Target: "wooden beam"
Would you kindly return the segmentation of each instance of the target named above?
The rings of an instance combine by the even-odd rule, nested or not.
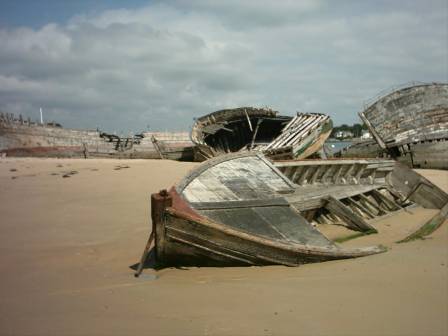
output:
[[[339,177],[344,166],[345,165],[339,165],[338,169],[337,170],[333,176],[333,181],[336,185],[339,181]]]
[[[391,200],[385,196],[379,191],[376,189],[375,189],[371,191],[373,197],[375,197],[377,201],[382,203],[390,210],[398,210],[402,208],[395,202]]]
[[[339,217],[343,219],[345,223],[347,223],[348,227],[354,230],[364,232],[377,232],[377,230],[369,224],[341,202],[332,196],[329,196],[326,201],[325,208],[332,213]]]
[[[357,201],[350,197],[346,198],[356,207],[364,213],[368,215],[366,216],[369,217],[373,219],[375,216],[372,212],[359,201]]]
[[[338,167],[336,166],[326,166],[326,171],[325,169],[324,173],[321,178],[321,183],[323,183],[323,185],[326,181],[327,176],[328,176],[333,169],[333,167]]]
[[[300,174],[303,169],[303,167],[299,166],[294,166],[295,168],[293,175],[292,173],[291,181],[294,183],[296,183],[297,180],[300,175]]]
[[[289,206],[289,204],[285,198],[280,197],[278,198],[267,199],[249,200],[240,200],[217,202],[190,202],[190,204],[194,209],[203,210],[223,209],[244,208],[266,207],[279,206]]]
[[[374,211],[378,212],[378,215],[383,215],[387,213],[387,212],[382,209],[371,201],[368,197],[363,194],[359,194],[360,200],[362,200],[363,201],[365,206],[369,205]]]
[[[311,178],[310,179],[310,184],[314,184],[315,183],[318,176],[321,170],[321,166],[320,165],[316,167],[316,169],[313,174]]]
[[[298,184],[300,185],[304,184],[304,182],[306,179],[309,173],[310,169],[310,167],[304,167],[304,169],[299,179]]]

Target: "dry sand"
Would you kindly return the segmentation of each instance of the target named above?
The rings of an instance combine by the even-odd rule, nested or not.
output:
[[[138,262],[149,233],[149,195],[176,182],[195,164],[166,161],[15,159],[0,159],[0,260],[1,270],[0,297],[0,335],[229,335],[448,335],[448,227],[447,222],[427,240],[394,245],[389,234],[382,238],[391,249],[387,253],[358,259],[337,261],[292,268],[279,266],[267,267],[166,269],[158,272],[145,270],[143,276],[136,279],[130,266]],[[443,188],[448,190],[448,172],[421,170],[423,174]],[[414,214],[405,213],[391,224],[398,225],[412,220]],[[415,208],[415,216],[431,216]],[[345,244],[357,244],[358,239]],[[365,237],[369,246],[370,240],[372,236]],[[79,172],[65,178],[72,171]]]

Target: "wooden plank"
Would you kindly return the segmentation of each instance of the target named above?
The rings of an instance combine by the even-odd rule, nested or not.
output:
[[[304,123],[307,118],[303,115],[299,116],[296,116],[290,123],[289,122],[286,129],[286,127],[282,130],[282,134],[278,137],[272,142],[268,145],[267,149],[274,149],[279,148],[285,146],[285,145],[291,137],[293,137],[296,133],[295,125],[299,125],[299,128]]]
[[[324,168],[327,170],[325,170],[323,175],[322,176],[320,180],[321,183],[325,183],[328,175],[332,172],[333,169],[336,169],[333,167],[337,167],[335,166],[328,166]]]
[[[321,166],[317,166],[311,178],[310,179],[310,184],[314,184],[316,182],[317,178],[319,175],[321,170]]]
[[[275,162],[275,166],[277,167],[292,166],[290,165],[296,166],[319,165],[323,165],[330,166],[342,164],[359,164],[366,165],[371,163],[380,162],[384,162],[395,163],[395,161],[387,159],[333,159],[329,160],[318,160],[320,161],[312,160],[287,160],[283,161]]]
[[[406,242],[411,241],[417,239],[422,239],[427,236],[433,232],[442,225],[443,222],[447,219],[448,215],[448,202],[440,211],[421,227],[421,228],[404,239],[399,242]]]
[[[303,185],[305,181],[306,180],[309,173],[312,168],[310,167],[304,167],[304,169],[298,181],[299,186],[300,185]]]
[[[366,216],[372,218],[375,218],[375,215],[366,207],[360,202],[357,201],[350,197],[348,198],[347,198],[352,204],[364,213],[368,215]]]
[[[290,143],[295,141],[295,139],[299,136],[300,132],[308,127],[308,125],[312,123],[314,119],[312,118],[307,118],[303,120],[302,120],[298,126],[297,129],[291,129],[289,135],[286,139],[284,139],[279,143],[275,144],[272,148],[277,148],[281,147],[286,146]]]
[[[261,160],[278,176],[286,183],[288,187],[293,188],[294,188],[297,186],[292,182],[284,175],[279,171],[277,167],[276,167],[267,159],[262,155],[257,155],[257,157]]]
[[[292,145],[302,140],[304,134],[305,134],[310,130],[316,125],[317,125],[319,121],[318,120],[313,118],[309,118],[299,129],[300,130],[296,131],[292,139],[288,139],[284,145]]]
[[[304,139],[307,135],[319,126],[319,124],[321,124],[324,119],[325,118],[317,118],[312,121],[312,122],[308,124],[306,128],[304,128],[291,140],[286,144],[290,145],[294,145],[298,143]]]
[[[196,209],[199,210],[225,209],[256,207],[285,206],[289,206],[289,204],[285,198],[280,197],[278,198],[266,199],[244,200],[235,201],[217,202],[190,202],[191,206]]]
[[[355,168],[355,164],[351,164],[344,174],[344,176],[343,177],[346,182],[350,182],[353,178],[352,174]]]
[[[386,149],[386,145],[380,136],[365,115],[365,111],[359,113],[360,118],[361,118],[368,128],[370,132],[374,137],[377,142],[382,149]]]
[[[376,229],[369,224],[362,218],[356,214],[350,209],[343,204],[343,203],[332,196],[329,196],[326,201],[325,208],[332,213],[343,219],[351,229],[364,232],[377,232]]]
[[[208,190],[215,193],[219,201],[224,201],[239,200],[238,196],[228,188],[220,181],[218,176],[215,176],[212,171],[207,171],[200,175],[196,180],[201,181],[202,185],[206,186]]]
[[[334,175],[333,176],[333,181],[335,184],[339,183],[339,177],[343,168],[343,165],[339,165],[339,166]]]
[[[198,236],[193,236],[186,232],[176,228],[171,227],[167,229],[167,238],[174,241],[185,244],[192,247],[199,249],[203,251],[207,254],[213,254],[236,261],[244,263],[250,265],[254,265],[255,263],[249,259],[254,258],[248,255],[244,255],[242,252],[231,250],[227,248],[213,244],[208,240],[202,240],[201,243],[196,241],[201,240]],[[204,245],[214,245],[211,248]],[[243,255],[244,257],[239,256]],[[182,238],[179,236],[183,236]],[[187,237],[191,239],[185,238]]]
[[[378,215],[385,215],[387,212],[382,209],[374,203],[367,197],[363,194],[359,194],[360,199],[363,201],[365,206],[368,205],[375,211],[376,211]]]
[[[303,169],[303,167],[299,166],[294,166],[295,168],[293,175],[292,173],[291,181],[295,184],[298,179]]]
[[[377,201],[381,202],[386,205],[386,207],[390,210],[397,210],[401,209],[401,206],[396,203],[385,196],[378,190],[377,191],[376,189],[371,191],[372,196],[374,196],[377,200]]]
[[[191,202],[201,202],[216,201],[220,201],[221,197],[215,192],[209,189],[206,184],[202,183],[199,179],[194,179],[185,189],[183,193],[187,200]]]

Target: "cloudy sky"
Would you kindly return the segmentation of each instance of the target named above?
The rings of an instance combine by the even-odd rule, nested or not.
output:
[[[411,81],[429,82],[448,81],[448,0],[382,1],[258,0],[126,1],[112,0],[108,1],[88,0],[67,1],[53,0],[1,0],[0,5],[0,110],[37,118],[39,107],[43,107],[45,119],[58,121],[68,128],[96,128],[123,133],[147,129],[188,130],[194,118],[220,109],[242,106],[267,106],[291,116],[297,111],[326,113],[330,115],[336,124],[358,122],[357,113],[366,101],[385,89]]]

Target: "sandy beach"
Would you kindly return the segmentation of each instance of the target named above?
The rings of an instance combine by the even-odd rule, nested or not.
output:
[[[2,158],[0,162],[0,335],[317,335],[448,335],[448,222],[444,224],[428,238],[403,244],[393,243],[407,233],[398,227],[418,217],[430,218],[435,212],[416,208],[377,224],[393,229],[344,243],[348,246],[382,244],[389,248],[389,252],[363,258],[292,267],[275,266],[259,267],[164,269],[160,271],[145,269],[141,278],[134,278],[131,266],[138,262],[150,232],[150,194],[171,186],[198,164],[159,160],[65,159],[24,159]],[[448,171],[418,170],[421,174],[448,192]]]

